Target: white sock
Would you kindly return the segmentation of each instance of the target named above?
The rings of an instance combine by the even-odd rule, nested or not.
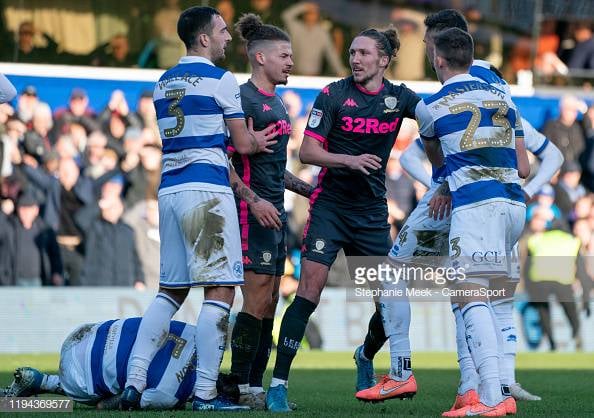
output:
[[[197,354],[197,375],[194,390],[196,396],[204,400],[211,400],[217,396],[216,382],[218,377],[220,366],[226,345],[227,333],[229,318],[230,306],[223,302],[212,300],[205,300],[202,305],[201,311],[197,320],[195,339]]]
[[[180,306],[170,297],[163,293],[158,293],[153,301],[146,311],[141,321],[138,331],[135,343],[132,349],[127,374],[126,388],[131,385],[141,392],[145,389],[146,385],[147,371],[150,364],[156,354],[165,343],[169,334],[170,321]]]
[[[479,391],[479,395],[481,402],[487,406],[495,406],[503,400],[501,392],[498,363],[497,348],[497,335],[489,308],[487,304],[483,302],[471,302],[463,307],[461,311],[466,328],[466,337],[469,349],[480,378]]]
[[[488,305],[493,324],[495,331],[497,343],[497,349],[498,367],[499,377],[501,390],[503,396],[512,396],[509,392],[509,384],[507,380],[502,373],[504,365],[503,341],[502,334],[498,325],[495,313],[490,303]]]
[[[270,387],[273,387],[282,385],[286,387],[288,387],[288,381],[286,380],[276,378],[272,377]]]
[[[479,377],[467,344],[466,337],[466,327],[458,304],[452,304],[452,308],[455,319],[456,331],[456,340],[458,361],[460,372],[460,380],[457,393],[461,395],[465,393],[469,390],[478,390]]]
[[[384,289],[391,288],[398,289],[403,296],[394,296],[382,298],[380,302],[382,316],[385,334],[389,337],[389,341],[391,361],[390,377],[398,381],[405,381],[412,375],[411,360],[411,354],[409,334],[411,315],[410,303],[405,293],[407,285],[406,281],[401,280],[397,283],[384,284]],[[390,294],[398,294],[393,292]]]
[[[45,374],[43,378],[40,387],[42,390],[47,392],[54,393],[56,390],[60,385],[60,380],[58,375],[49,375]]]
[[[517,337],[513,314],[513,299],[504,299],[492,302],[492,308],[496,317],[498,330],[501,332],[503,343],[503,352],[504,358],[502,363],[501,372],[504,379],[510,385],[516,383],[515,376],[515,365],[517,345]]]
[[[249,390],[250,392],[251,393],[256,395],[265,392],[263,388],[264,387],[250,386]]]

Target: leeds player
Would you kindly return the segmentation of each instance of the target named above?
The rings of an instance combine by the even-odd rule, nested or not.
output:
[[[192,7],[182,13],[178,21],[178,35],[187,48],[187,55],[181,58],[178,64],[165,72],[157,83],[154,92],[154,102],[163,145],[163,166],[159,195],[161,266],[159,292],[143,317],[132,352],[125,390],[121,402],[122,408],[128,410],[137,407],[146,384],[148,366],[165,340],[170,320],[186,298],[191,287],[204,287],[204,301],[196,324],[197,376],[194,391],[194,409],[225,410],[239,408],[217,393],[216,383],[225,345],[229,312],[234,296],[234,286],[244,283],[236,208],[230,183],[226,148],[228,144],[226,129],[230,132],[234,147],[241,153],[256,153],[277,142],[270,140],[277,134],[273,126],[257,133],[247,129],[240,101],[239,86],[231,73],[212,64],[225,57],[225,46],[232,38],[218,10],[208,7]]]
[[[75,329],[65,340],[61,348],[59,374],[55,375],[46,374],[29,367],[23,367],[16,370],[14,382],[5,390],[4,397],[26,397],[46,393],[65,395],[81,403],[95,406],[99,409],[118,409],[121,396],[124,389],[131,351],[139,329],[141,318],[130,318],[83,325]],[[147,385],[141,396],[140,409],[185,409],[186,402],[192,398],[195,380],[196,352],[194,341],[195,330],[193,326],[179,321],[171,321],[165,341],[149,365],[147,376]]]
[[[290,38],[284,31],[272,25],[265,25],[259,17],[253,14],[246,14],[241,17],[234,27],[245,42],[252,70],[251,78],[240,87],[242,107],[246,118],[252,119],[255,129],[264,129],[269,126],[274,126],[278,134],[276,144],[270,147],[273,153],[259,153],[252,155],[232,154],[231,185],[235,193],[239,218],[245,283],[242,288],[243,308],[236,318],[232,333],[231,344],[232,357],[230,377],[220,377],[223,390],[228,396],[236,395],[239,404],[245,404],[255,409],[265,409],[265,394],[261,382],[267,365],[272,343],[272,333],[280,280],[285,271],[287,218],[284,207],[285,188],[309,197],[313,187],[297,178],[286,170],[288,144],[291,131],[290,119],[282,100],[276,93],[276,86],[286,84],[293,65]],[[239,389],[229,392],[230,387]]]
[[[342,247],[347,255],[372,256],[384,256],[391,246],[385,196],[385,166],[404,117],[415,118],[415,108],[420,98],[405,86],[393,84],[383,78],[386,67],[400,48],[396,30],[380,31],[369,29],[362,32],[353,40],[349,52],[353,75],[325,87],[317,97],[309,118],[300,152],[302,162],[322,166],[317,186],[310,200],[310,214],[304,235],[302,254],[302,271],[296,298],[283,315],[272,382],[267,395],[268,409],[274,411],[288,411],[287,384],[291,364],[297,352],[310,316],[314,312],[327,279],[329,269]],[[416,383],[412,380],[401,392],[401,396],[409,396],[416,391]],[[379,314],[374,316],[383,335],[383,328]]]
[[[498,349],[501,334],[495,327],[488,300],[481,290],[489,287],[489,281],[510,275],[508,264],[471,258],[476,251],[498,251],[508,261],[524,226],[525,205],[519,177],[525,178],[529,173],[529,165],[523,142],[523,135],[520,118],[508,94],[467,73],[472,63],[473,43],[469,34],[457,28],[451,28],[435,34],[428,48],[428,56],[443,87],[438,93],[423,100],[417,110],[421,136],[430,161],[436,166],[441,166],[445,159],[448,186],[451,191],[453,207],[450,230],[450,258],[455,267],[461,262],[468,265],[465,280],[458,282],[456,287],[467,292],[466,296],[457,299],[466,328],[466,336],[474,364],[480,379],[479,402],[444,414],[448,416],[461,416],[466,414],[500,416],[506,415],[506,402],[512,398],[502,391],[499,374]]]

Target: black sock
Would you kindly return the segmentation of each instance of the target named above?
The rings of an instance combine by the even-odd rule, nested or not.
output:
[[[272,318],[263,318],[259,344],[257,353],[252,365],[250,373],[249,382],[250,386],[255,387],[262,387],[263,376],[266,370],[271,351],[272,341],[272,335],[274,319]]]
[[[387,339],[384,329],[382,320],[381,313],[376,310],[372,316],[369,322],[368,328],[368,332],[365,338],[363,352],[364,356],[369,360],[373,360],[374,357],[381,348]]]
[[[231,342],[232,356],[231,373],[237,377],[238,384],[249,384],[250,370],[258,349],[262,324],[262,321],[244,312],[240,312],[237,316],[235,324],[233,329]]]
[[[316,304],[302,297],[296,296],[293,302],[288,308],[285,313],[282,320],[277,350],[277,357],[272,377],[284,380],[288,380],[291,364],[299,348],[300,343],[304,336],[306,327],[310,316],[316,308]]]

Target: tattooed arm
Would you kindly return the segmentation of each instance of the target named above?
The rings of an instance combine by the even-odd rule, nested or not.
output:
[[[309,198],[314,191],[315,187],[304,181],[300,179],[296,176],[287,170],[285,170],[284,177],[285,184],[285,188],[291,191],[304,197]]]
[[[280,230],[282,226],[282,223],[279,216],[280,214],[273,204],[264,199],[260,198],[257,194],[246,185],[245,185],[231,164],[230,169],[230,181],[232,189],[236,197],[248,204],[251,212],[262,227]]]

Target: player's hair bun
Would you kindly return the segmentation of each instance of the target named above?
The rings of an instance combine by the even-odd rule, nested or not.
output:
[[[397,29],[395,27],[391,26],[391,27],[387,29],[382,32],[387,39],[389,43],[392,50],[392,56],[396,56],[396,54],[399,50],[400,46],[400,42]]]
[[[254,38],[262,28],[264,25],[260,17],[252,13],[242,15],[236,24],[235,27],[237,31],[240,35],[243,40],[248,42]]]

